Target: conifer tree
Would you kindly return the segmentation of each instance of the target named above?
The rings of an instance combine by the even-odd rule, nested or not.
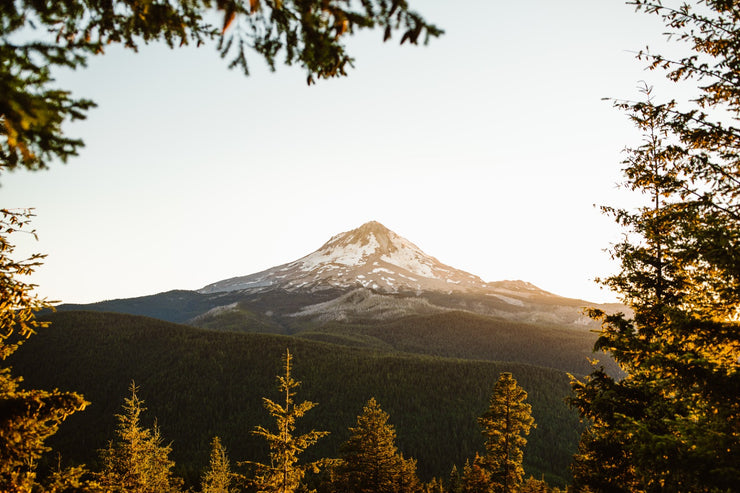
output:
[[[31,210],[16,210],[0,209],[0,360],[3,365],[0,369],[0,491],[29,491],[39,487],[36,478],[38,461],[50,449],[44,442],[55,433],[62,422],[70,415],[85,408],[88,403],[80,394],[67,392],[25,389],[21,386],[22,378],[13,376],[10,368],[4,366],[6,358],[16,351],[22,343],[36,331],[49,325],[35,318],[35,312],[51,305],[31,294],[34,286],[23,281],[22,277],[31,274],[41,263],[43,255],[34,255],[29,259],[18,261],[12,258],[15,246],[11,243],[11,235],[17,233],[36,234],[26,229],[33,214]],[[69,485],[85,472],[79,468],[72,471],[59,471],[54,481],[59,485]]]
[[[399,455],[400,468],[398,478],[398,492],[416,492],[421,490],[423,486],[417,475],[417,460],[412,458],[406,459],[401,452]]]
[[[669,101],[658,105],[650,87],[644,86],[645,99],[638,102],[617,102],[643,134],[643,144],[629,149],[624,170],[626,187],[646,197],[643,206],[635,210],[604,207],[625,228],[625,239],[613,247],[612,255],[621,262],[621,271],[603,282],[617,292],[634,314],[607,314],[593,309],[592,316],[602,320],[602,330],[595,348],[609,352],[627,375],[618,380],[598,369],[584,381],[574,381],[572,403],[592,424],[582,437],[574,465],[575,485],[596,491],[633,492],[672,491],[678,492],[733,491],[740,475],[740,216],[740,131],[734,127],[740,117],[740,67],[737,47],[740,42],[740,7],[737,2],[711,0],[674,7],[653,1],[637,0],[632,3],[640,10],[661,16],[672,38],[688,43],[691,53],[676,60],[645,51],[639,55],[654,69],[665,69],[670,80],[685,82],[693,78],[701,81],[693,101]]]
[[[270,453],[270,463],[244,462],[255,467],[255,474],[251,482],[253,487],[260,493],[292,493],[300,488],[307,471],[319,472],[322,461],[299,465],[299,455],[329,432],[313,430],[301,435],[295,435],[296,421],[318,404],[308,401],[297,404],[293,401],[296,394],[295,390],[301,383],[292,378],[292,356],[287,349],[284,360],[284,375],[278,377],[280,391],[284,397],[284,405],[263,397],[263,405],[275,420],[276,431],[271,431],[261,426],[257,427],[253,433],[264,438],[268,442]]]
[[[423,493],[445,493],[446,491],[443,482],[438,478],[434,476],[428,483],[424,484],[422,489]]]
[[[538,480],[530,476],[530,477],[525,480],[518,491],[518,493],[560,493],[561,490],[558,488],[552,488],[548,485],[546,481],[542,480]]]
[[[43,490],[44,493],[108,493],[98,482],[89,477],[93,474],[84,466],[75,466],[62,469],[61,467],[52,471],[48,478],[44,481]]]
[[[461,474],[456,465],[453,465],[451,470],[447,484],[447,490],[451,493],[460,493],[462,490],[462,484],[463,478]]]
[[[509,493],[515,491],[521,483],[524,472],[522,465],[524,447],[527,441],[524,436],[529,434],[530,430],[534,425],[534,420],[531,414],[531,405],[526,403],[527,393],[517,383],[512,374],[507,372],[501,374],[493,390],[488,409],[478,420],[480,426],[485,439],[486,454],[482,462],[490,475],[493,493]]]
[[[460,493],[492,493],[493,490],[491,476],[484,464],[484,460],[477,452],[472,462],[467,459],[463,469],[463,474]]]
[[[176,492],[181,490],[182,480],[174,476],[172,470],[175,464],[169,457],[171,445],[163,445],[163,440],[156,422],[153,429],[144,428],[141,423],[140,416],[146,409],[137,395],[138,389],[133,381],[129,389],[132,395],[125,399],[122,414],[117,415],[118,421],[116,432],[117,438],[109,443],[108,447],[101,451],[102,470],[98,476],[100,484],[109,491],[139,493],[159,493]]]
[[[416,474],[416,462],[412,459],[405,459],[399,452],[395,443],[396,435],[394,427],[388,423],[389,415],[383,411],[375,399],[371,398],[364,407],[362,414],[358,416],[356,426],[350,428],[351,437],[341,447],[340,460],[335,470],[337,487],[343,491],[357,493],[394,493],[418,491],[421,485]]]
[[[211,453],[209,467],[204,473],[201,482],[201,489],[202,493],[230,493],[232,490],[231,486],[233,478],[228,457],[219,437],[215,436],[212,441],[211,446]]]

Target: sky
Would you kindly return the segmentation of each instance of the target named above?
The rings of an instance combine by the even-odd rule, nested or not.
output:
[[[398,46],[400,35],[382,44],[382,32],[362,32],[347,42],[356,62],[348,77],[322,81],[308,88],[301,68],[280,66],[271,73],[255,54],[250,59],[251,76],[227,68],[213,46],[171,50],[164,45],[152,44],[134,53],[112,47],[82,70],[57,72],[58,85],[99,104],[84,121],[66,125],[67,134],[85,140],[80,156],[40,172],[17,172],[0,176],[1,207],[35,207],[38,241],[17,237],[17,257],[40,251],[48,256],[31,279],[39,295],[53,301],[82,303],[152,294],[173,289],[196,289],[226,278],[253,273],[297,259],[317,249],[332,236],[375,219],[446,264],[491,281],[521,278],[555,294],[599,303],[617,299],[593,281],[619,269],[606,251],[622,234],[611,218],[600,213],[598,205],[632,206],[640,200],[618,186],[624,147],[639,143],[640,136],[625,116],[603,97],[639,99],[638,83],[645,80],[668,98],[670,90],[659,73],[646,72],[634,52],[662,43],[660,18],[636,12],[620,0],[522,0],[515,2],[484,0],[412,0],[410,5],[446,32],[426,46]]]

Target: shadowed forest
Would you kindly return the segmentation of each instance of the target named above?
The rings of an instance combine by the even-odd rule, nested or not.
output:
[[[570,390],[568,377],[560,370],[525,364],[443,358],[346,347],[277,335],[215,332],[130,315],[88,312],[62,312],[43,317],[53,325],[40,331],[9,361],[31,386],[78,390],[93,404],[69,418],[49,443],[65,457],[91,465],[98,463],[97,450],[107,445],[132,378],[137,384],[148,409],[142,421],[151,425],[156,417],[164,438],[172,443],[175,472],[192,485],[198,483],[211,438],[217,434],[234,458],[267,460],[266,444],[251,433],[254,426],[270,426],[269,417],[262,405],[261,397],[278,398],[275,376],[280,372],[286,346],[294,355],[293,376],[302,381],[299,396],[319,404],[299,422],[299,429],[307,427],[331,432],[305,453],[310,458],[336,456],[364,403],[374,396],[388,414],[398,433],[398,446],[407,456],[417,459],[417,475],[427,482],[434,477],[446,478],[455,464],[460,468],[478,452],[483,452],[483,438],[476,420],[485,410],[494,384],[502,372],[511,372],[527,393],[538,426],[530,431],[524,461],[525,470],[539,479],[544,475],[551,483],[564,486],[570,476],[568,467],[582,428],[576,414],[563,402]],[[35,364],[40,360],[56,370],[53,374]]]

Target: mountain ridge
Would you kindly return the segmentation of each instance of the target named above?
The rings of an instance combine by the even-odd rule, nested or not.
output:
[[[594,303],[555,295],[528,282],[517,280],[486,282],[476,275],[446,265],[377,221],[370,221],[356,228],[333,236],[318,249],[296,260],[255,273],[226,279],[209,284],[196,291],[173,291],[142,297],[102,302],[86,305],[62,305],[59,309],[88,309],[145,315],[173,322],[241,331],[274,331],[278,333],[293,333],[306,324],[314,325],[336,321],[351,322],[372,319],[382,321],[405,316],[439,314],[454,310],[514,321],[563,325],[579,330],[595,329],[599,325],[583,313],[583,308],[592,306],[613,311],[621,309],[619,305]]]
[[[387,228],[377,221],[370,221],[352,230],[333,236],[317,250],[297,260],[256,273],[231,278],[209,284],[197,291],[203,294],[239,290],[261,290],[279,287],[287,290],[302,289],[321,289],[327,285],[344,288],[363,287],[388,292],[437,290],[450,292],[481,289],[485,289],[490,285],[475,275],[449,266],[422,251],[418,246]]]

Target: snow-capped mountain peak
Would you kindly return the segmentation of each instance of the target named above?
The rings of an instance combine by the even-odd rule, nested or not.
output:
[[[316,290],[337,287],[364,287],[387,292],[431,290],[448,292],[483,288],[486,284],[478,277],[443,264],[433,257],[426,254],[417,246],[375,221],[371,221],[353,230],[339,234],[333,237],[319,249],[295,261],[258,273],[217,282],[202,289],[203,293],[240,290],[264,290],[278,287],[289,290],[305,289]]]

